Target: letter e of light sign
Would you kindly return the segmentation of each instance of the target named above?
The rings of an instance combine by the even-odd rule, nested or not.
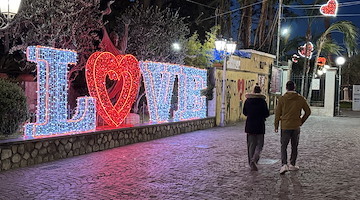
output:
[[[77,60],[77,53],[73,51],[40,46],[31,46],[27,48],[27,57],[28,61],[37,62],[37,104],[36,123],[29,123],[25,125],[25,136],[37,136],[54,135],[79,132],[93,131],[96,127],[96,100],[92,97],[79,97],[77,100],[77,108],[76,112],[71,119],[68,119],[68,110],[67,106],[68,98],[68,82],[67,78],[68,70],[68,64],[76,64]]]
[[[173,98],[173,89],[176,75],[178,79],[178,99],[177,108],[174,113],[173,119],[174,121],[183,120],[187,120],[206,117],[206,97],[201,95],[201,90],[206,88],[207,71],[205,70],[191,67],[173,64],[152,62],[145,61],[147,62],[141,62],[140,65],[144,79],[145,86],[150,117],[150,121],[157,122],[165,122],[170,120],[171,99]]]

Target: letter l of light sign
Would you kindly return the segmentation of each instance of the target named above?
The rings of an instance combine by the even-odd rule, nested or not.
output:
[[[37,104],[36,123],[29,123],[25,125],[25,136],[38,136],[90,131],[95,130],[96,126],[96,119],[95,98],[91,97],[79,97],[77,100],[77,109],[71,120],[67,120],[68,116],[67,99],[68,95],[67,90],[68,86],[67,82],[68,64],[76,64],[77,60],[77,53],[73,51],[40,46],[31,46],[27,48],[27,57],[28,61],[32,61],[37,63],[37,85],[38,89],[37,93]]]

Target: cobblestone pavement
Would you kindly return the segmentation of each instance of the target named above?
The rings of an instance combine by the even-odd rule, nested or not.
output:
[[[288,172],[284,175],[279,175],[280,159],[279,134],[273,133],[273,115],[267,122],[267,133],[265,137],[265,145],[258,172],[251,172],[247,164],[246,143],[243,123],[223,128],[219,127],[175,136],[70,158],[19,169],[0,172],[0,199],[6,200],[19,199],[159,199],[184,199],[189,200],[196,199],[207,199],[211,200],[224,199],[299,199],[303,200],[312,199],[360,199],[360,122],[359,118],[331,117],[311,117],[302,128],[300,139],[298,163],[301,168],[298,172]]]

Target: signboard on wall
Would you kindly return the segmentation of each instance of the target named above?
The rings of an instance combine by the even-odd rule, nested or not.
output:
[[[320,79],[312,79],[312,90],[320,90]]]
[[[258,75],[258,82],[257,82],[261,88],[264,94],[266,92],[265,88],[266,76],[264,75]]]
[[[271,82],[270,93],[280,94],[281,92],[281,84],[282,84],[281,80],[281,76],[282,70],[278,68],[273,67],[272,69]]]
[[[353,85],[353,97],[352,110],[355,111],[360,111],[360,85]]]
[[[240,70],[240,58],[238,57],[231,56],[228,61],[227,64],[227,69],[231,69]]]

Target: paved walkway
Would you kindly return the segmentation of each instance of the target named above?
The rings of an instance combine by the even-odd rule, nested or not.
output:
[[[360,118],[360,111],[353,111],[349,109],[342,109],[340,113],[341,113],[340,117],[347,117],[356,118]]]
[[[2,172],[0,174],[0,199],[8,200],[19,199],[132,199],[136,200],[149,199],[158,199],[162,200],[173,199],[196,200],[241,199],[298,199],[302,200],[313,199],[360,199],[360,118],[330,117],[310,117],[308,122],[303,126],[300,138],[298,165],[302,168],[297,172],[289,172],[284,175],[279,175],[280,161],[279,135],[273,132],[273,115],[267,122],[267,133],[265,139],[265,147],[258,172],[251,172],[248,167],[247,162],[246,144],[243,123],[223,128],[219,127],[132,145],[24,168]]]

